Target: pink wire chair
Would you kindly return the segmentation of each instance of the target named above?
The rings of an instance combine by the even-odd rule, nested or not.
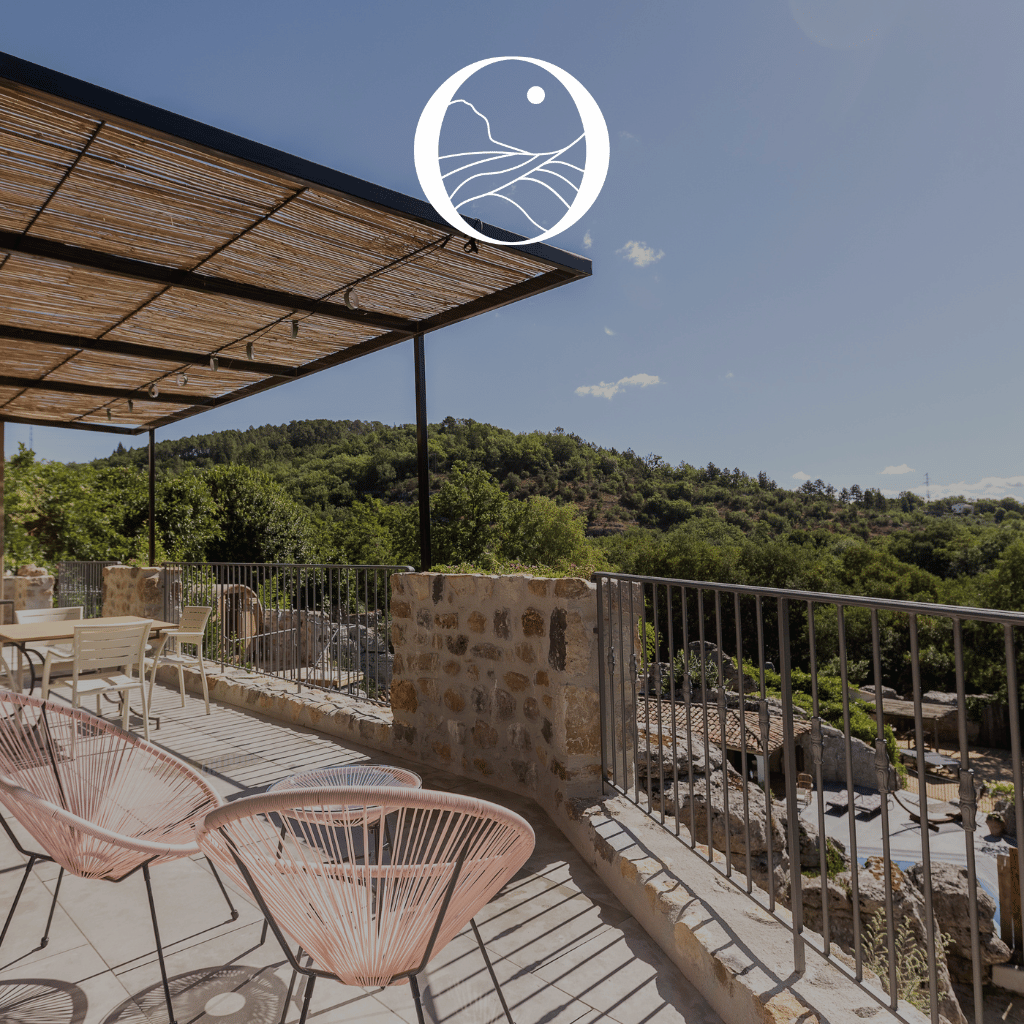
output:
[[[195,770],[166,752],[86,711],[0,689],[0,802],[46,852],[25,850],[2,815],[0,822],[19,852],[29,860],[0,937],[3,943],[34,863],[51,860],[61,867],[40,949],[46,945],[64,871],[83,877],[119,882],[141,869],[146,883],[169,1017],[175,1022],[150,881],[149,865],[197,854],[196,831],[206,814],[221,804],[220,797]],[[215,869],[214,874],[235,920],[238,915]]]
[[[306,1019],[316,977],[332,977],[348,985],[383,987],[409,980],[420,1024],[425,1020],[416,975],[470,922],[509,1023],[511,1016],[473,918],[524,864],[535,846],[531,825],[513,812],[485,801],[453,794],[393,787],[337,787],[279,792],[241,799],[211,812],[198,832],[199,847],[235,880],[249,887],[294,969],[285,1010],[298,972],[308,977],[299,1024]],[[349,854],[356,848],[370,851],[371,831],[375,832],[373,854],[358,859]],[[379,825],[382,815],[390,819],[390,841],[386,843]],[[285,936],[299,944],[299,954],[293,954]],[[282,832],[269,818],[280,819]],[[301,966],[304,951],[310,960]]]

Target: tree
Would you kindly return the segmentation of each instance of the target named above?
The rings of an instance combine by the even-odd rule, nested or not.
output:
[[[433,561],[439,564],[452,564],[478,561],[486,550],[496,555],[500,544],[508,500],[489,472],[478,467],[471,467],[460,460],[454,464],[447,479],[431,502]]]

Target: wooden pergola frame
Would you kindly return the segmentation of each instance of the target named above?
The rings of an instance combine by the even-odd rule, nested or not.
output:
[[[0,425],[0,577],[3,572],[3,423],[10,422],[149,436],[150,560],[154,560],[154,446],[156,429],[413,338],[414,342],[422,566],[430,567],[424,334],[591,275],[591,261],[544,244],[487,245],[458,234],[426,203],[0,52]],[[488,226],[485,232],[499,241],[521,241],[521,236]]]

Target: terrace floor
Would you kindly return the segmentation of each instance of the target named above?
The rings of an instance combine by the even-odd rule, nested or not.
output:
[[[438,771],[410,764],[424,779],[424,787],[466,793],[510,806],[534,824],[538,846],[525,867],[476,919],[517,1024],[587,1024],[598,1021],[639,1024],[717,1024],[721,1020],[591,870],[545,814],[532,802]],[[0,955],[0,1021],[16,1024],[167,1024],[143,879],[138,874],[118,885],[69,877],[64,879],[48,947],[38,946],[57,873],[55,865],[43,863],[34,870]],[[159,866],[153,872],[153,887],[179,1024],[254,1024],[282,1020],[290,971],[272,936],[259,946],[261,918],[252,898],[231,890],[241,916],[233,923],[205,861],[199,857]],[[225,799],[258,792],[284,775],[319,766],[382,760],[381,754],[352,748],[317,733],[287,726],[238,709],[215,705],[207,718],[201,700],[188,696],[183,710],[176,691],[157,686],[153,707],[163,723],[152,739],[202,768]],[[456,938],[420,977],[427,1017],[450,1024],[487,1024],[504,1019],[475,942],[468,930]],[[379,990],[351,988],[323,979],[315,987],[309,1019],[312,1024],[415,1024],[415,1011],[408,986]],[[0,908],[10,906],[25,862],[3,836],[0,842]],[[302,990],[299,984],[285,1019],[297,1021]]]

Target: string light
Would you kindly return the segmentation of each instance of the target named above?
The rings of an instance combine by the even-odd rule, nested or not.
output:
[[[217,372],[219,367],[219,360],[217,356],[211,356],[209,364],[212,371]]]
[[[111,409],[108,407],[106,410],[106,416],[108,421],[112,420],[112,416]]]
[[[158,397],[160,392],[158,386],[154,383],[149,387],[148,392],[150,397],[154,399]]]
[[[179,386],[183,387],[188,384],[188,376],[184,373],[180,373],[178,376],[178,382]]]
[[[255,359],[254,346],[254,342],[250,341],[246,345],[246,356],[249,361],[253,361]],[[293,322],[293,338],[296,332],[294,329],[295,327],[295,322]]]
[[[132,399],[128,399],[128,408],[130,414],[134,411],[134,403]]]
[[[296,318],[291,321],[291,336],[294,340],[298,335],[299,327],[299,322]]]
[[[360,308],[357,295],[354,287],[348,289],[345,293],[344,302],[347,307],[352,310],[357,310]]]

